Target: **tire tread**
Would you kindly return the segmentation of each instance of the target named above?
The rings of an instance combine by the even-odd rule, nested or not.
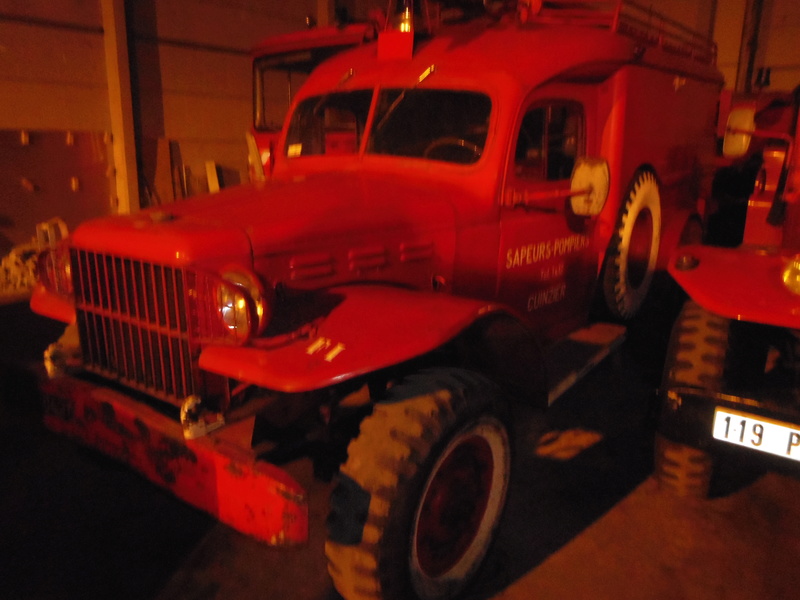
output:
[[[385,400],[376,404],[373,413],[362,421],[360,433],[348,446],[348,457],[340,472],[358,482],[370,495],[369,509],[361,543],[357,545],[343,545],[329,539],[325,546],[329,573],[339,593],[348,600],[406,599],[405,583],[381,569],[380,564],[396,564],[408,557],[390,554],[396,551],[391,543],[382,545],[382,539],[392,520],[392,509],[404,489],[419,472],[443,433],[453,427],[464,410],[479,411],[490,407],[483,406],[488,400],[496,411],[497,388],[482,376],[458,369],[424,371],[410,375],[399,385],[389,389]]]

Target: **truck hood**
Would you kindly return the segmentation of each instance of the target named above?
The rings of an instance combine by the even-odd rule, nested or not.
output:
[[[121,215],[92,220],[78,227],[71,238],[74,245],[93,251],[177,266],[242,259],[314,248],[329,239],[347,238],[351,242],[362,237],[411,231],[422,232],[454,228],[456,217],[454,205],[447,198],[453,198],[456,192],[431,179],[430,184],[422,185],[416,177],[413,186],[396,174],[367,173],[355,171],[288,176],[283,179],[234,187],[221,192],[142,211],[131,215]]]

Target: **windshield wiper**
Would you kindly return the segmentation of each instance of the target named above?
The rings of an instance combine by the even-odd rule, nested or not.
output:
[[[420,75],[416,84],[411,88],[404,88],[388,108],[380,120],[375,127],[375,131],[380,131],[385,125],[387,121],[405,97],[406,94],[409,89],[414,90],[426,79],[435,72],[435,65],[433,64],[420,74]]]
[[[315,105],[312,114],[315,117],[319,115],[319,111],[332,94],[340,89],[348,80],[354,76],[354,69],[350,67],[344,74],[334,88],[323,94]]]

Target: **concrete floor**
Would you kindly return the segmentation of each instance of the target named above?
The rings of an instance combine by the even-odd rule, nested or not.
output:
[[[736,472],[720,474],[717,497],[705,502],[689,502],[661,493],[652,478],[652,421],[649,416],[668,325],[663,316],[646,315],[632,326],[623,349],[574,388],[547,414],[546,425],[553,442],[546,446],[532,442],[533,428],[524,419],[519,422],[515,477],[498,540],[468,597],[473,600],[592,599],[624,600],[745,599],[789,600],[800,595],[800,479],[790,473],[756,476],[744,461]],[[0,390],[0,530],[0,598],[12,600],[88,599],[227,600],[272,599],[337,600],[327,576],[322,552],[328,485],[317,483],[311,487],[311,539],[305,547],[283,549],[265,547],[185,505],[118,464],[53,435],[39,426],[34,377],[27,368],[59,329],[54,323],[31,316],[24,305],[0,308],[1,385]]]
[[[800,578],[797,562],[800,554],[800,483],[794,479],[777,475],[767,475],[742,491],[703,503],[684,503],[660,493],[654,480],[650,477],[606,514],[562,548],[494,597],[503,600],[583,598],[627,600],[656,599],[787,600],[798,597]]]

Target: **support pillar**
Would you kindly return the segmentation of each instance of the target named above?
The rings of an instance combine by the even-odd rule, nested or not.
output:
[[[747,0],[743,26],[738,68],[735,89],[738,92],[750,93],[752,89],[754,67],[759,45],[759,35],[761,27],[761,20],[763,9],[763,0]]]
[[[101,0],[111,128],[113,155],[113,161],[115,168],[115,198],[114,207],[118,213],[136,212],[140,207],[133,108],[129,57],[128,52],[125,0]]]

